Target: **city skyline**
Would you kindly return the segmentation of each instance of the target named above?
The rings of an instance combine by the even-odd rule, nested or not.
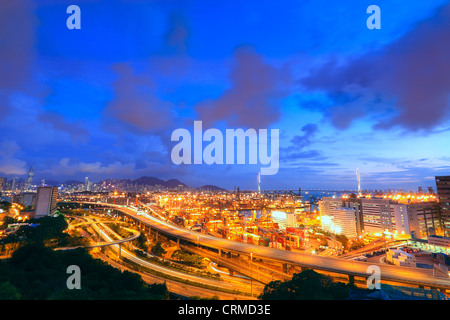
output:
[[[135,0],[17,0],[0,2],[0,300],[145,301],[146,307],[161,309],[167,318],[189,315],[211,317],[271,315],[290,317],[302,308],[300,301],[450,300],[450,2],[446,0],[411,1],[395,0],[283,0],[279,1]],[[397,308],[403,318],[406,309]]]
[[[405,4],[400,1],[380,1],[376,4],[382,8],[382,26],[380,30],[368,30],[366,8],[373,3],[365,1],[343,1],[338,3],[286,1],[276,6],[253,1],[210,5],[206,2],[143,1],[126,3],[119,1],[81,1],[82,22],[80,31],[66,29],[67,4],[48,0],[34,4],[29,0],[0,4],[3,26],[0,36],[7,43],[6,50],[0,51],[0,59],[9,63],[0,66],[0,177],[26,177],[29,167],[35,167],[35,184],[42,180],[83,180],[87,175],[91,181],[149,176],[165,179],[178,179],[193,187],[210,184],[225,188],[257,189],[257,176],[261,165],[174,165],[170,158],[172,131],[178,128],[189,129],[195,120],[202,120],[206,128],[280,129],[280,167],[277,175],[261,177],[261,189],[291,189],[324,187],[357,189],[356,168],[360,171],[362,189],[400,189],[417,190],[417,186],[435,186],[433,177],[450,173],[447,148],[450,135],[448,92],[450,83],[447,59],[450,47],[446,39],[450,26],[450,7],[444,0]]]

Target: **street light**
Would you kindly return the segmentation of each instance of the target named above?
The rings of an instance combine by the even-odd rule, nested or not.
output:
[[[251,279],[250,277],[251,283],[251,296],[253,296],[252,291],[252,253],[251,251],[250,257],[251,257],[250,263],[250,267]]]

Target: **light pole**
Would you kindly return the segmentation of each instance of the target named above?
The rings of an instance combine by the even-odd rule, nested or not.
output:
[[[253,296],[252,291],[252,253],[251,251],[250,257],[251,257],[250,263],[250,267],[251,279],[250,277],[251,283],[251,296]]]

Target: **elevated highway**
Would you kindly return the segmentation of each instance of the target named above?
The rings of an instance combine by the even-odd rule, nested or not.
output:
[[[218,250],[220,252],[224,251],[247,256],[252,255],[253,259],[259,259],[278,262],[291,266],[306,268],[334,273],[367,278],[372,274],[368,269],[369,266],[375,266],[379,267],[381,280],[384,281],[434,288],[444,290],[450,290],[450,278],[437,273],[434,275],[433,270],[418,268],[396,266],[341,259],[338,258],[304,254],[249,244],[242,243],[215,237],[188,230],[166,221],[159,219],[147,214],[138,214],[138,210],[133,208],[110,204],[87,202],[74,202],[79,204],[108,206],[127,218],[132,220],[143,227],[155,230],[159,232],[177,239],[177,241],[183,240],[193,244]]]
[[[72,250],[83,247],[84,248],[96,248],[114,245],[120,245],[124,243],[130,242],[135,240],[140,236],[140,232],[132,229],[127,228],[123,228],[133,234],[129,237],[121,239],[115,240],[110,239],[110,241],[104,242],[97,242],[97,243],[86,246],[64,247],[55,248],[55,250],[59,251]],[[69,228],[73,228],[81,226],[91,225],[95,225],[99,224],[102,225],[106,223],[112,223],[109,221],[85,221],[87,222],[82,222],[75,225],[70,225]]]

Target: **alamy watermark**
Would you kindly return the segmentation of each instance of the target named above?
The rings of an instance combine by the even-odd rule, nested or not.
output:
[[[371,290],[375,289],[378,290],[381,288],[381,270],[379,266],[374,265],[370,265],[367,269],[367,273],[371,275],[367,279],[366,285],[367,283],[367,288]]]
[[[268,152],[269,146],[268,129],[248,129],[245,131],[242,129],[225,129],[225,141],[222,133],[219,129],[211,128],[203,132],[202,121],[194,121],[194,134],[193,139],[188,129],[180,128],[173,131],[170,140],[180,142],[174,146],[171,152],[171,158],[173,163],[177,165],[184,164],[235,164],[236,157],[236,164],[246,164],[246,156],[248,155],[248,164],[258,164],[259,157],[259,163],[267,166],[261,168],[260,175],[274,175],[278,172],[279,166],[279,129],[270,129],[270,156]],[[204,148],[204,142],[209,142]],[[248,153],[246,146],[248,140]]]
[[[71,290],[76,289],[81,289],[81,271],[79,266],[75,265],[69,265],[66,271],[67,274],[71,274],[68,278],[66,282],[66,284],[67,288]]]

